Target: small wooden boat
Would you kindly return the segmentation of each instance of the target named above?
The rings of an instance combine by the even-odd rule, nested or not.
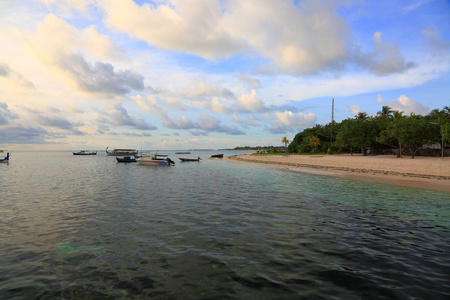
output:
[[[0,163],[7,163],[9,162],[10,154],[11,153],[7,153],[6,157],[2,158],[0,158]],[[3,154],[3,151],[2,152]]]
[[[97,151],[92,151],[82,150],[78,152],[73,152],[73,155],[97,155]]]
[[[201,160],[201,158],[199,157],[197,158],[178,158],[183,162],[194,161],[198,161],[197,162]]]
[[[133,156],[126,156],[122,157],[116,157],[117,162],[121,162],[125,163],[132,162],[137,162],[135,156],[131,157]]]
[[[225,154],[215,154],[210,156],[212,157],[210,158],[223,158],[223,155]]]
[[[110,156],[123,156],[134,155],[138,154],[138,150],[134,149],[115,149],[112,151],[108,151],[109,146],[108,148],[107,146],[106,151],[107,155]]]
[[[151,155],[145,155],[141,157],[136,159],[136,161],[140,164],[155,165],[166,166],[175,165],[175,162],[169,158],[165,155],[153,154],[149,154]]]

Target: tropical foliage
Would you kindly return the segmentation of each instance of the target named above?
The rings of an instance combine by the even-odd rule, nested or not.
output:
[[[308,145],[312,147],[313,149],[313,153],[315,152],[315,148],[320,145],[320,141],[318,137],[314,135],[312,135],[308,137],[307,140]]]
[[[450,107],[445,106],[442,110],[436,109],[425,116],[413,114],[407,116],[398,111],[393,111],[389,106],[384,106],[376,115],[370,116],[363,112],[358,113],[354,118],[349,118],[344,120],[339,123],[335,122],[324,125],[317,125],[311,128],[308,128],[297,134],[288,147],[288,152],[295,153],[308,153],[316,151],[323,152],[331,151],[336,153],[343,152],[365,151],[368,148],[375,150],[384,149],[398,149],[399,156],[406,152],[410,154],[413,158],[424,145],[440,145],[441,149],[448,143],[450,143]],[[312,143],[313,138],[316,142]]]

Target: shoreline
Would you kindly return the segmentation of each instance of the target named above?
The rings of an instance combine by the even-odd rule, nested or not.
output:
[[[263,165],[287,170],[293,172],[298,172],[321,176],[343,177],[355,180],[370,181],[405,186],[437,190],[450,192],[450,157],[444,159],[435,157],[416,157],[414,160],[409,157],[397,158],[394,156],[369,156],[340,154],[338,155],[282,155],[266,156],[250,155],[246,154],[232,157],[227,157],[228,160]]]

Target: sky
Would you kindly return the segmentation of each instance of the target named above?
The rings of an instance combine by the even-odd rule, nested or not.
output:
[[[167,150],[188,149],[221,149],[239,146],[257,146],[282,145],[281,138],[286,137],[290,140],[303,129],[331,122],[334,98],[334,119],[338,121],[353,117],[361,111],[373,116],[385,105],[408,114],[427,114],[432,110],[450,106],[450,0],[336,0],[153,0],[0,0],[0,149],[17,150],[66,150],[124,148]]]

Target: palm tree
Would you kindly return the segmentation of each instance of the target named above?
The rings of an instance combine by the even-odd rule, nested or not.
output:
[[[313,155],[315,152],[315,148],[320,145],[320,140],[317,136],[313,135],[312,135],[308,137],[307,140],[309,146],[313,147]]]
[[[289,141],[286,136],[282,138],[281,142],[285,144],[285,152],[287,155],[287,145],[289,142]]]
[[[393,111],[393,113],[394,127],[395,129],[396,124],[394,123],[396,123],[400,122],[401,120],[405,118],[402,111]],[[398,157],[402,158],[402,146],[399,140],[398,142],[399,146],[399,153]],[[398,136],[397,139],[398,140]]]
[[[367,113],[363,112],[359,112],[356,116],[357,119],[362,120],[367,120],[368,118],[368,117]]]
[[[393,115],[393,110],[388,106],[383,106],[381,111],[379,111],[378,110],[377,115],[381,116],[385,118],[391,118]]]

